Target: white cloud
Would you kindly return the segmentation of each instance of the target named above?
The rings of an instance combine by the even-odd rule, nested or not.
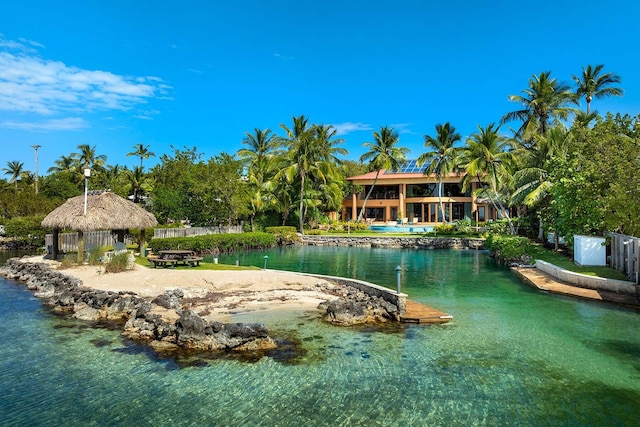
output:
[[[137,77],[118,75],[107,71],[82,69],[74,66],[69,66],[61,62],[42,58],[32,46],[42,46],[35,42],[24,40],[20,42],[7,40],[0,34],[0,110],[45,115],[52,115],[67,111],[78,112],[100,110],[129,110],[154,98],[164,97],[170,87],[157,77]]]
[[[336,135],[343,135],[354,132],[359,131],[369,131],[374,129],[371,125],[358,122],[354,123],[355,122],[343,122],[345,123],[331,124],[336,130]]]
[[[417,134],[409,128],[412,124],[413,123],[398,123],[400,124],[395,124],[389,125],[399,134]]]
[[[277,58],[278,58],[284,62],[288,62],[294,59],[294,58],[290,56],[286,56],[279,53],[274,53],[273,56]]]
[[[72,117],[74,118],[56,119],[34,122],[6,121],[0,123],[0,127],[4,128],[34,131],[71,131],[83,129],[89,127],[89,124],[83,118]]]

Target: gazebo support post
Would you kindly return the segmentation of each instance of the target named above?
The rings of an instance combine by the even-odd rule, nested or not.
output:
[[[83,232],[79,230],[78,233],[78,242],[77,259],[77,263],[79,264],[83,264],[84,262],[85,247],[84,242],[84,236]]]
[[[139,250],[140,257],[142,257],[146,255],[145,252],[146,241],[145,236],[145,229],[143,228],[141,229],[140,230]]]
[[[57,262],[59,250],[59,231],[58,227],[53,229],[51,255],[53,260]]]

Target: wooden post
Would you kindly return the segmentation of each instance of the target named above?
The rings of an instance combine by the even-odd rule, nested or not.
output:
[[[77,263],[79,264],[83,264],[84,262],[84,234],[82,231],[78,231],[78,236],[77,257]]]
[[[59,249],[58,250],[59,244],[59,229],[55,228],[53,229],[52,242],[52,259],[57,261]]]

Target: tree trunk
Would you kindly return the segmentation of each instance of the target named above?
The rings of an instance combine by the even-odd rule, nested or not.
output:
[[[439,183],[439,190],[438,188],[439,201],[442,217],[443,223],[447,223],[448,222],[445,215],[444,206],[442,200],[442,180],[440,176]]]
[[[510,233],[515,236],[515,230],[511,221],[510,216],[507,210],[505,210],[503,205],[498,196],[497,191],[493,190],[496,196],[496,199],[499,205],[501,210],[504,214],[505,215],[509,225]]]
[[[304,235],[304,231],[303,226],[304,222],[303,211],[304,187],[305,183],[305,174],[303,171],[301,174],[301,189],[300,193],[299,210],[299,229],[301,234]]]
[[[375,177],[374,181],[370,189],[367,194],[363,203],[363,206],[360,213],[357,218],[356,222],[361,222],[364,215],[364,213],[366,209],[366,204],[377,182],[379,175],[379,170],[378,170]]]

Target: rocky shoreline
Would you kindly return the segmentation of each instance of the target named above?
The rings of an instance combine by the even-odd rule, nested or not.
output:
[[[85,287],[80,279],[60,271],[52,269],[50,265],[44,263],[26,262],[18,258],[11,258],[0,269],[0,276],[21,282],[56,313],[68,315],[80,320],[117,322],[123,325],[123,336],[148,345],[158,351],[166,352],[193,351],[214,351],[227,352],[266,351],[276,348],[276,342],[269,334],[267,327],[261,323],[223,323],[206,319],[197,312],[198,301],[186,297],[181,289],[175,288],[153,298],[144,298],[131,291],[106,291]],[[341,284],[329,283],[321,286],[323,291],[328,297],[318,308],[324,311],[324,319],[329,323],[346,326],[399,320],[401,314],[398,307],[379,296],[368,294],[359,289]]]
[[[397,248],[418,249],[459,249],[484,250],[484,239],[478,238],[466,238],[449,236],[439,237],[412,237],[360,236],[356,235],[339,236],[305,235],[300,237],[302,244],[320,246],[342,246],[365,247]]]

